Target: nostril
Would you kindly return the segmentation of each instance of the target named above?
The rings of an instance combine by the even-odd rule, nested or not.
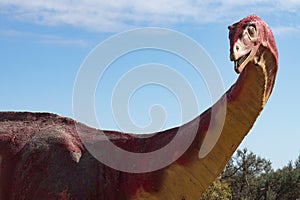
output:
[[[237,44],[235,47],[236,51],[239,51],[239,46]]]

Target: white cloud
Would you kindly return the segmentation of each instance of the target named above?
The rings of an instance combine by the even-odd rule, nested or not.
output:
[[[226,20],[236,20],[242,17],[247,13],[256,12],[267,13],[279,11],[289,8],[290,12],[299,11],[300,5],[300,0],[275,0],[271,2],[267,0],[250,0],[246,1],[224,0],[208,1],[210,0],[151,0],[147,1],[137,0],[83,0],[79,1],[67,0],[41,0],[35,1],[13,0],[0,0],[0,13],[4,14],[15,19],[32,23],[51,25],[69,25],[94,31],[114,32],[137,26],[151,26],[163,25],[163,26],[181,23],[197,23],[218,22]]]
[[[275,36],[281,37],[290,36],[299,36],[300,34],[300,27],[298,26],[274,26],[276,27],[272,27],[272,30]]]
[[[39,42],[49,44],[55,44],[65,46],[72,46],[85,47],[89,46],[89,43],[86,41],[82,39],[77,39],[67,38],[69,39],[59,36],[55,36],[47,37],[44,36],[42,40]]]
[[[85,47],[89,45],[87,41],[81,39],[69,38],[61,37],[63,36],[44,34],[39,34],[28,32],[21,31],[12,29],[8,29],[2,30],[0,28],[0,36],[6,36],[11,37],[9,36],[16,37],[25,39],[28,38],[35,38],[35,42],[36,41],[40,43],[50,44],[54,44],[66,46],[74,46]]]

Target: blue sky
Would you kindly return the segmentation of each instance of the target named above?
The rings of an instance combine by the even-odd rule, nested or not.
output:
[[[176,1],[168,0],[134,1],[129,0],[117,1],[80,1],[76,2],[69,0],[38,1],[0,0],[0,111],[12,110],[45,111],[73,117],[72,102],[73,86],[79,69],[84,60],[96,45],[115,34],[134,28],[151,27],[160,27],[173,29],[187,35],[199,43],[210,56],[221,74],[226,91],[238,78],[233,69],[233,64],[229,60],[229,47],[227,26],[250,14],[255,13],[265,20],[273,30],[279,51],[279,71],[274,91],[266,107],[250,133],[242,143],[240,148],[246,147],[255,153],[271,160],[275,168],[281,167],[291,160],[295,160],[300,152],[299,104],[300,100],[299,84],[300,69],[297,60],[299,56],[300,36],[300,1],[292,0],[275,0],[270,3],[266,0],[232,1],[218,0],[213,2],[207,1],[188,0]],[[169,117],[164,128],[176,126],[181,122],[177,117],[179,112],[175,96],[163,88],[155,85],[151,85],[135,93],[129,103],[129,110],[139,125],[146,125],[149,121],[148,110],[151,105],[163,104]],[[151,62],[159,62],[172,66],[186,65],[183,61],[165,53],[154,51],[141,51],[119,60],[115,67],[127,64],[128,68]],[[111,111],[103,104],[99,103],[96,107],[98,113],[103,109],[108,119],[101,124],[102,128],[113,129],[118,128],[113,123]],[[201,101],[199,113],[210,105],[209,98],[206,90],[201,87],[201,91],[196,94]],[[107,93],[96,93],[96,103],[110,93],[107,88]],[[115,78],[116,74],[108,74],[107,80]],[[196,90],[197,86],[192,82],[192,87]]]

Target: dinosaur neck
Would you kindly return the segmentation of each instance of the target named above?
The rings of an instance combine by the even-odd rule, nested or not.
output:
[[[243,139],[252,127],[267,101],[273,88],[277,70],[277,61],[275,56],[267,48],[261,47],[260,50],[259,61],[256,65],[252,63],[248,63],[236,82],[216,104],[200,116],[200,125],[195,139],[193,143],[190,147],[178,161],[168,167],[163,183],[163,187],[157,196],[164,199],[166,192],[174,191],[174,199],[181,199],[184,192],[186,199],[197,199],[221,172]],[[219,134],[212,131],[207,131],[208,123],[217,124],[220,119],[218,112],[222,110],[226,105],[226,115],[224,125],[222,130]],[[194,126],[193,121],[183,126]],[[176,176],[173,174],[180,174],[180,176]],[[211,111],[216,108],[216,112]],[[213,117],[211,113],[216,113]]]

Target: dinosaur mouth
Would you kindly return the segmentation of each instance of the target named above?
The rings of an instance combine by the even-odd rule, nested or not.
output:
[[[241,70],[241,66],[244,62],[249,56],[251,52],[250,50],[250,52],[241,57],[234,61],[234,66],[236,73],[241,73],[242,69]]]

